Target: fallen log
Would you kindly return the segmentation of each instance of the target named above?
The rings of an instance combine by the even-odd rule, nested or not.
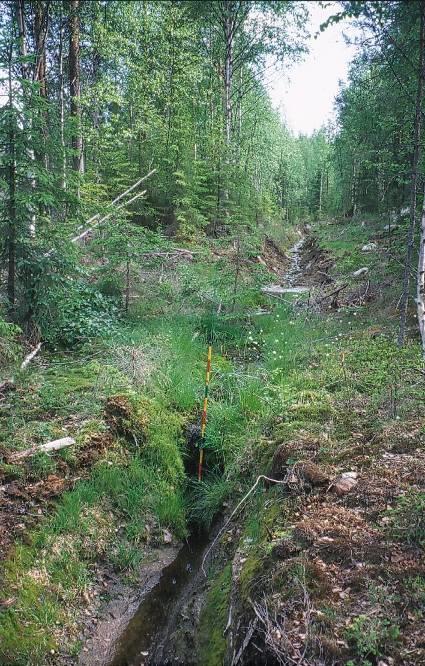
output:
[[[20,369],[22,371],[26,369],[26,368],[39,352],[41,348],[43,342],[39,342],[36,347],[26,356],[21,364]]]
[[[115,208],[112,207],[157,171],[157,169],[151,169],[149,173],[140,179],[112,201],[109,206],[113,210],[102,217],[99,212],[86,221],[85,225],[87,228],[77,235],[70,239],[70,243],[76,243],[84,238],[92,231],[108,219],[118,210],[128,205],[146,194],[146,190],[137,194],[128,200],[125,201]],[[50,256],[54,252],[54,248],[52,248],[42,255],[46,258]],[[82,229],[81,225],[78,229]]]
[[[81,233],[71,239],[71,243],[76,243],[84,238],[91,232],[107,220],[117,211],[133,202],[146,194],[146,189],[140,193],[137,194],[127,201],[121,204],[109,213],[91,225]]]
[[[181,248],[175,248],[168,251],[153,251],[145,252],[139,255],[140,257],[145,258],[156,258],[160,257],[168,259],[174,257],[182,256],[187,258],[191,260],[194,258],[194,251],[188,250]]]
[[[51,441],[41,445],[35,446],[25,450],[13,453],[8,456],[8,462],[13,463],[17,462],[33,455],[37,453],[47,453],[59,450],[75,444],[76,443],[75,439],[69,437],[66,437]]]

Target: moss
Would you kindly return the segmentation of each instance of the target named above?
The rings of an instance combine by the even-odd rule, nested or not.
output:
[[[256,548],[255,552],[250,553],[243,565],[239,578],[240,595],[243,601],[246,601],[250,596],[253,588],[255,584],[257,575],[262,569],[264,560],[261,553]]]
[[[199,633],[199,662],[206,666],[222,666],[226,650],[226,639],[224,635],[224,631],[227,623],[230,598],[232,571],[231,564],[228,564],[217,578],[213,582],[207,595],[206,602],[203,608],[200,616]]]

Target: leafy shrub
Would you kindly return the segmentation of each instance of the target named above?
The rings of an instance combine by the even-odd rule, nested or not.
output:
[[[104,296],[113,299],[117,304],[121,301],[124,287],[124,282],[120,275],[114,274],[112,275],[106,275],[102,278],[97,281],[96,286],[97,290]]]
[[[362,659],[361,663],[365,665],[371,663],[365,659],[371,657],[378,657],[389,643],[391,643],[398,639],[400,631],[398,626],[393,624],[390,620],[377,617],[369,617],[365,615],[360,615],[353,619],[353,620],[346,633],[348,641],[352,644],[358,656]]]
[[[47,296],[45,302],[38,307],[37,318],[44,339],[52,343],[70,347],[111,330],[113,318],[116,313],[116,307],[103,295],[92,287],[80,280],[70,282],[66,289],[60,289]]]

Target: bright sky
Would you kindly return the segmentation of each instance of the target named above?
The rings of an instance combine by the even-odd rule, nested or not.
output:
[[[353,35],[353,29],[346,20],[329,27],[314,40],[314,36],[319,30],[319,26],[331,15],[340,11],[340,5],[333,1],[328,8],[322,8],[316,0],[309,0],[308,5],[310,13],[309,30],[311,36],[308,42],[309,52],[302,62],[293,66],[288,73],[278,72],[269,88],[274,105],[280,109],[290,128],[295,134],[310,134],[322,126],[333,117],[333,103],[339,88],[339,80],[346,80],[349,63],[355,54],[356,48],[345,44],[343,33]]]

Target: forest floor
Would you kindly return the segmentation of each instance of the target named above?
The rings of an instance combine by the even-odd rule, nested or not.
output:
[[[0,601],[0,664],[77,664],[113,596],[155,584],[159,565],[171,561],[181,540],[198,525],[208,528],[217,514],[227,515],[262,473],[282,482],[259,487],[225,531],[208,561],[209,573],[199,605],[186,601],[190,621],[170,632],[168,657],[205,664],[238,663],[359,664],[425,664],[423,633],[425,586],[423,547],[425,538],[424,365],[411,321],[412,340],[400,351],[395,344],[400,277],[402,225],[389,236],[381,220],[321,223],[303,239],[296,235],[246,243],[240,251],[226,239],[211,241],[189,259],[143,267],[138,274],[129,318],[117,322],[112,332],[71,352],[48,350],[37,358],[27,376],[17,378],[16,389],[5,394],[0,404],[0,507],[2,574]],[[214,347],[204,482],[194,480],[197,452],[194,443],[202,397],[207,339]],[[7,462],[11,452],[66,435],[75,436],[78,445],[52,456],[38,454],[19,465]],[[307,286],[305,293],[266,293],[261,289],[272,282],[284,287]]]

